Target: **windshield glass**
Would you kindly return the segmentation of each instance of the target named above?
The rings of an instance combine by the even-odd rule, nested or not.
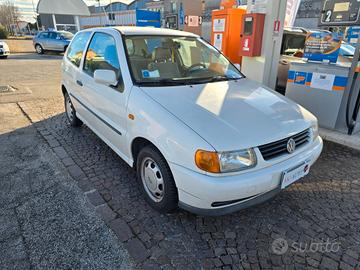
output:
[[[135,82],[141,85],[155,85],[190,84],[212,82],[216,81],[235,80],[243,77],[239,70],[234,66],[220,53],[216,49],[199,38],[193,37],[165,36],[127,36],[125,39],[127,52],[129,59],[129,63]]]
[[[60,32],[61,36],[65,39],[68,40],[72,39],[74,35],[70,32]]]

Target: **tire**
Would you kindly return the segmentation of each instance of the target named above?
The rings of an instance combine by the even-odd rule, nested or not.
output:
[[[178,207],[178,192],[170,169],[166,160],[156,148],[152,146],[147,146],[142,149],[138,155],[136,165],[137,163],[137,178],[145,198],[149,205],[160,213],[169,213],[175,211]],[[157,191],[159,195],[155,195]]]
[[[7,59],[8,58],[7,54],[6,56],[0,56],[0,59]]]
[[[70,94],[66,93],[64,95],[64,99],[65,111],[67,118],[71,126],[75,127],[79,127],[82,126],[83,122],[76,116],[76,112],[75,108],[74,108],[69,95]]]
[[[39,55],[44,54],[44,50],[42,46],[40,44],[36,44],[35,47],[36,52],[37,52]]]

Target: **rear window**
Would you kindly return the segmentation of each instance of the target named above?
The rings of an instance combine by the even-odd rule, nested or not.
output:
[[[74,37],[74,38],[71,44],[68,49],[67,54],[67,59],[69,59],[72,63],[78,67],[80,66],[81,59],[87,43],[91,35],[91,32],[83,32],[78,34]]]

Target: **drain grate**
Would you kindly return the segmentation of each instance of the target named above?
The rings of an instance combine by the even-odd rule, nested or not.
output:
[[[15,87],[14,89],[13,87],[9,85],[5,85],[4,87],[4,85],[0,85],[0,93],[14,92],[15,91]]]

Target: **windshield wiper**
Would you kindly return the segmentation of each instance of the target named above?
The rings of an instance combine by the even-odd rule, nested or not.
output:
[[[159,79],[161,80],[151,81],[143,81],[139,82],[140,85],[145,86],[159,86],[176,85],[186,85],[189,83],[186,81],[170,79]]]
[[[219,76],[217,76],[202,78],[197,79],[196,83],[197,82],[200,83],[204,83],[217,82],[224,81],[237,80],[241,78],[232,78],[225,76],[217,75]]]

